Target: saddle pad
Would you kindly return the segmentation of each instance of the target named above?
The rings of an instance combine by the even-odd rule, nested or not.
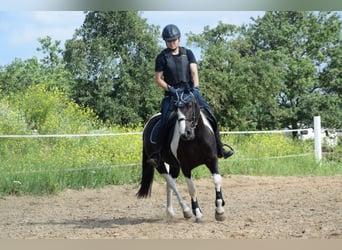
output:
[[[161,121],[160,118],[159,119],[154,126],[151,132],[150,139],[150,141],[152,144],[156,144],[157,142],[157,138],[160,126]]]
[[[153,127],[151,132],[150,135],[150,143],[153,144],[157,144],[158,133],[159,133],[161,122],[161,114],[159,113],[153,116],[153,118],[154,120],[158,120]],[[169,125],[165,125],[169,127],[168,135],[166,135],[167,137],[167,142],[169,143],[173,134],[173,132],[175,125],[176,120],[176,116],[175,112],[172,112],[170,115],[169,122],[168,120]]]

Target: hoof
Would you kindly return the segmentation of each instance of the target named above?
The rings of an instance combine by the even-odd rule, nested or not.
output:
[[[219,213],[216,212],[215,215],[215,219],[218,221],[224,221],[225,220],[225,216],[224,213],[219,214]]]
[[[185,219],[189,219],[193,216],[192,215],[191,211],[187,211],[183,212],[183,215]]]
[[[196,218],[195,222],[198,223],[203,223],[204,221],[203,217],[199,218]]]
[[[167,219],[171,219],[171,220],[175,218],[176,216],[176,215],[173,211],[169,210],[171,211],[167,210],[166,213],[166,217]]]

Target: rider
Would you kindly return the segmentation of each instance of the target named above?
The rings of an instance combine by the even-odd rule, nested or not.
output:
[[[205,114],[213,127],[215,134],[217,145],[218,157],[228,158],[234,153],[233,151],[224,149],[225,144],[222,144],[218,128],[216,119],[210,107],[199,92],[199,79],[198,75],[197,62],[193,53],[191,50],[179,46],[181,34],[179,28],[173,24],[169,24],[162,30],[162,37],[166,44],[166,48],[157,56],[155,64],[155,81],[165,92],[161,105],[161,121],[159,128],[157,139],[156,151],[149,156],[148,163],[156,167],[160,166],[161,160],[161,152],[164,145],[164,140],[167,134],[168,126],[167,126],[172,110],[171,97],[176,95],[177,88],[181,88],[188,84],[192,87],[193,93],[199,102],[201,109],[205,109]]]

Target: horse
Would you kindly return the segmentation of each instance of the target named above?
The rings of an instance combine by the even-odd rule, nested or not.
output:
[[[166,181],[167,189],[167,215],[172,218],[176,216],[172,204],[172,192],[174,192],[183,211],[183,215],[185,219],[191,218],[193,212],[196,222],[203,222],[203,215],[198,202],[196,187],[191,175],[191,171],[198,166],[204,164],[210,170],[215,188],[216,197],[215,200],[215,220],[220,221],[225,220],[224,209],[225,202],[222,195],[221,178],[218,167],[218,161],[215,135],[211,125],[201,109],[195,96],[191,91],[182,89],[181,91],[177,91],[177,96],[173,102],[174,107],[173,116],[173,131],[170,132],[170,140],[165,140],[168,142],[162,153],[162,164],[156,168]],[[143,131],[142,173],[142,178],[140,184],[140,188],[136,195],[139,198],[146,198],[151,196],[152,185],[154,174],[154,167],[150,165],[146,162],[149,156],[153,151],[154,144],[151,138],[154,126],[159,121],[161,114],[159,113],[151,117],[147,122]],[[185,178],[191,200],[192,212],[179,192],[176,184],[176,180],[180,173],[181,170]]]

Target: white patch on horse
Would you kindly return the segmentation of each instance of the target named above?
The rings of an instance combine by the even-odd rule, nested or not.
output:
[[[178,146],[180,138],[180,134],[179,132],[180,128],[178,127],[180,127],[178,121],[175,126],[173,135],[171,143],[171,151],[173,155],[174,155],[177,160],[178,160],[177,155]]]
[[[183,113],[178,110],[177,112],[178,120],[176,123],[171,143],[171,151],[177,160],[178,160],[177,155],[178,146],[180,138],[180,135],[185,133],[185,117]]]
[[[170,173],[170,165],[168,163],[164,162],[164,165],[166,169],[167,173]]]
[[[180,134],[184,134],[185,132],[186,123],[185,122],[185,115],[178,109],[177,113],[178,117],[179,128],[179,132]]]
[[[200,112],[204,125],[210,129],[210,131],[214,133],[213,129],[210,123],[206,117],[203,113],[202,111]]]

